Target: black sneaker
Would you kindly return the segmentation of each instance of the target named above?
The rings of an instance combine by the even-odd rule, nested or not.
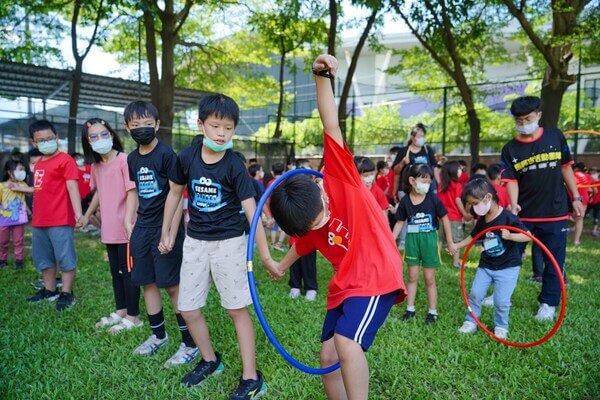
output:
[[[258,378],[255,380],[244,380],[240,377],[240,382],[238,386],[234,392],[228,397],[228,400],[248,400],[255,399],[262,395],[266,393],[266,385],[264,382],[261,372],[257,371]]]
[[[24,268],[24,261],[22,260],[16,260],[15,263],[15,269],[20,270]]]
[[[63,284],[62,279],[60,278],[56,278],[56,287],[58,288],[62,288]]]
[[[57,311],[62,311],[72,306],[76,303],[75,299],[72,293],[62,292],[61,291],[56,307]]]
[[[208,362],[203,359],[199,361],[195,368],[184,376],[182,380],[181,384],[188,387],[192,387],[201,384],[208,376],[220,374],[223,371],[224,367],[221,361],[220,353],[216,352],[216,361],[208,361]]]
[[[409,311],[407,310],[403,316],[402,319],[403,321],[407,321],[415,317],[416,316],[416,312],[414,311]]]
[[[434,324],[437,320],[439,315],[435,314],[428,313],[425,318],[425,324]]]
[[[27,299],[28,302],[33,303],[39,302],[43,300],[54,301],[59,297],[59,294],[57,290],[53,291],[48,290],[43,287],[33,296]]]

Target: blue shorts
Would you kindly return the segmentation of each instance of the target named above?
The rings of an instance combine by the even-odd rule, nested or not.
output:
[[[44,269],[59,267],[61,271],[67,272],[75,269],[77,265],[77,260],[74,242],[74,229],[69,226],[60,226],[56,227],[32,228],[32,256],[34,264],[38,272],[42,272]]]
[[[355,297],[347,298],[341,305],[334,309],[328,310],[324,321],[321,338],[322,343],[332,338],[336,333],[353,340],[361,345],[364,351],[367,351],[375,339],[375,335],[386,319],[398,295],[398,291],[394,291],[383,295],[368,297]]]

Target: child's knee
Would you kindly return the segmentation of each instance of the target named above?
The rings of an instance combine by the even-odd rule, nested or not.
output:
[[[228,309],[227,312],[228,314],[233,320],[244,317],[244,316],[249,315],[246,307],[238,309]]]
[[[330,366],[338,362],[339,358],[334,346],[332,342],[330,346],[323,345],[320,354],[320,364],[322,368]]]

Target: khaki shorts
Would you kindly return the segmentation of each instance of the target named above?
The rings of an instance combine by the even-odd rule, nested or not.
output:
[[[221,305],[227,309],[240,309],[252,304],[247,275],[245,258],[246,252],[246,239],[244,235],[231,239],[212,241],[199,240],[186,236],[183,246],[183,258],[180,275],[178,303],[178,309],[182,311],[192,311],[204,307],[213,280],[221,299]]]
[[[465,236],[465,230],[462,221],[450,221],[450,225],[454,244],[463,240]],[[442,225],[440,228],[440,238],[443,242],[447,242],[444,230]]]

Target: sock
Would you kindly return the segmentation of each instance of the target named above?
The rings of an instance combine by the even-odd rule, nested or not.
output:
[[[430,309],[429,308],[428,313],[434,315],[438,315],[437,310],[435,309]]]
[[[185,347],[190,347],[194,348],[197,347],[189,331],[185,321],[181,314],[176,312],[176,316],[180,332],[182,337],[182,342],[187,346]]]
[[[148,314],[148,318],[151,329],[153,334],[159,339],[163,339],[166,337],[165,326],[165,322],[164,317],[162,309],[159,313],[152,315]]]
[[[406,307],[406,311],[411,312],[415,312],[415,307],[414,305],[412,306],[408,306]]]

